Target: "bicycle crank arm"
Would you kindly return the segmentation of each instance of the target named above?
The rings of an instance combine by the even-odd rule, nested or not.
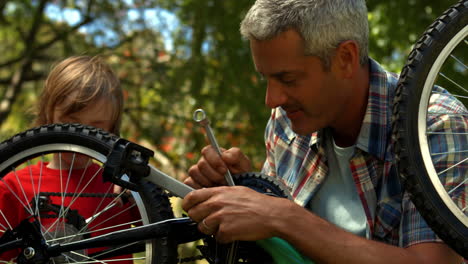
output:
[[[55,244],[48,247],[46,251],[47,251],[50,257],[59,256],[61,253],[98,247],[117,246],[123,243],[121,242],[129,243],[153,239],[160,237],[169,237],[174,239],[179,244],[198,240],[207,236],[198,231],[197,227],[197,223],[186,217],[183,218],[178,218],[170,219],[142,226],[114,232],[91,238],[64,244]]]
[[[181,198],[183,198],[190,192],[194,190],[193,188],[181,182],[170,176],[155,168],[151,165],[147,165],[151,168],[150,173],[145,179],[150,181],[160,187]]]

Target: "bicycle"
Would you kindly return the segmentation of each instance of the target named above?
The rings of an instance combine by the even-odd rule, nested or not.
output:
[[[54,124],[31,129],[19,134],[0,144],[0,179],[5,182],[7,174],[13,180],[23,177],[20,173],[34,170],[39,173],[23,176],[30,179],[35,191],[27,194],[23,190],[16,191],[11,202],[19,202],[28,215],[13,226],[6,223],[4,214],[0,213],[0,252],[12,251],[16,254],[18,263],[73,262],[77,263],[102,262],[138,262],[171,264],[199,258],[179,259],[177,249],[179,244],[201,240],[204,244],[198,247],[202,257],[213,263],[224,263],[228,255],[232,254],[229,246],[217,244],[214,239],[200,233],[195,223],[186,217],[175,218],[169,200],[170,196],[184,197],[192,189],[149,164],[149,160],[153,155],[151,150],[97,129],[77,124]],[[401,76],[394,112],[394,137],[399,169],[416,205],[436,233],[460,254],[467,257],[466,243],[468,226],[466,216],[456,204],[446,199],[448,192],[442,186],[430,155],[426,133],[426,111],[435,77],[433,71],[438,72],[439,66],[427,71],[423,65],[432,68],[432,61],[445,60],[466,37],[468,2],[464,0],[452,7],[430,27],[416,46]],[[90,157],[95,168],[92,172],[80,171],[88,182],[70,183],[70,174],[61,176],[63,180],[57,189],[41,192],[41,178],[48,162],[56,154],[72,163],[84,156]],[[282,183],[258,173],[245,173],[234,176],[235,184],[247,186],[263,193],[288,198],[288,194]],[[244,263],[270,263],[277,248],[259,247],[254,243],[242,242],[237,249],[236,261]],[[466,151],[454,150],[460,163],[455,168],[462,170],[458,181],[464,186]],[[102,185],[104,180],[106,191],[97,193],[87,191],[96,182]],[[72,204],[91,207],[89,215],[79,214]],[[420,147],[415,149],[408,146],[416,138]],[[124,191],[114,192],[113,184],[124,187]],[[123,218],[130,212],[138,217],[129,220]],[[294,251],[288,251],[293,258],[303,261]],[[430,80],[423,88],[417,88],[424,80]],[[77,190],[69,190],[70,186],[78,186]],[[111,225],[103,221],[117,221]],[[278,247],[288,249],[287,244]],[[457,188],[456,193],[464,193]],[[467,92],[462,86],[461,92]]]

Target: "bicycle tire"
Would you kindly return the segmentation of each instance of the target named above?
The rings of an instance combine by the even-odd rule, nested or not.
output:
[[[107,156],[118,138],[115,136],[101,130],[91,127],[78,124],[52,124],[31,129],[16,135],[0,144],[0,179],[4,183],[4,177],[20,164],[22,164],[36,157],[43,157],[49,153],[56,152],[76,151],[78,153],[84,154],[104,164]],[[138,192],[132,192],[132,196],[138,209],[141,224],[147,224],[167,219],[174,218],[173,212],[166,193],[161,189],[146,181],[141,181]],[[166,237],[144,242],[145,254],[146,263],[171,264],[177,262],[177,243],[170,238]],[[31,180],[39,191],[41,185],[40,181]],[[97,215],[96,220],[99,216],[98,213],[94,213],[93,218]],[[32,164],[27,162],[26,168]],[[110,210],[106,207],[103,211]],[[72,235],[78,235],[81,231]]]
[[[437,235],[461,256],[468,258],[468,218],[447,189],[448,181],[446,171],[439,169],[436,157],[440,158],[444,155],[452,155],[454,148],[446,153],[431,153],[431,145],[438,132],[428,131],[430,126],[426,118],[431,115],[427,110],[431,105],[430,99],[434,91],[434,84],[440,75],[439,71],[450,55],[460,43],[466,42],[468,31],[468,1],[464,0],[458,2],[442,14],[424,33],[415,45],[409,56],[400,76],[396,91],[393,112],[393,138],[398,170],[405,188],[409,193],[412,201],[425,220]],[[454,177],[453,181],[461,184],[460,195],[464,200],[467,190],[463,180],[467,177],[466,161],[467,153],[459,148],[466,148],[467,135],[462,133],[467,132],[466,105],[459,101],[455,105],[460,106],[450,118],[458,118],[461,134],[455,136],[465,144],[458,144],[455,148],[459,151],[453,156],[461,163],[452,168]]]

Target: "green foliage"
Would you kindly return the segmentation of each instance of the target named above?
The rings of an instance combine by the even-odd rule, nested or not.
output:
[[[408,55],[412,48],[412,46],[429,25],[451,5],[456,2],[452,0],[442,0],[429,2],[418,0],[394,0],[390,1],[368,0],[367,2],[369,14],[370,42],[370,55],[378,60],[385,65],[387,69],[396,72],[400,72]]]
[[[256,170],[260,170],[264,157],[263,130],[270,112],[264,104],[265,86],[257,80],[251,59],[248,42],[240,38],[239,24],[251,4],[251,0],[222,1],[216,0],[79,0],[33,1],[11,0],[0,6],[0,53],[0,101],[5,100],[13,85],[11,77],[22,69],[24,78],[9,110],[8,119],[1,119],[0,139],[30,127],[33,119],[28,109],[33,109],[43,81],[53,63],[70,55],[89,54],[102,54],[121,79],[126,96],[122,135],[156,150],[157,155],[156,164],[177,177],[183,177],[188,168],[198,159],[200,150],[207,143],[202,130],[191,120],[194,109],[203,108],[207,112],[220,145],[225,147],[238,146],[253,158]],[[388,69],[399,72],[412,45],[427,26],[453,2],[445,0],[428,2],[421,0],[402,0],[386,1],[368,0],[370,28],[370,54]],[[44,13],[52,8],[60,19],[65,12],[79,14],[78,21],[71,25]],[[168,38],[161,35],[165,32],[171,32],[172,49],[166,49]],[[165,14],[173,14],[177,20],[169,20]]]

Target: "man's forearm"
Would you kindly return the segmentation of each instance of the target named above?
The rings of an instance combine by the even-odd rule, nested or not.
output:
[[[402,248],[363,238],[343,230],[307,211],[300,206],[290,203],[287,207],[287,212],[282,213],[285,217],[284,221],[276,221],[278,236],[286,240],[294,246],[298,250],[317,263],[338,263],[357,264],[370,263],[374,264],[379,263],[452,263],[461,264],[462,258],[456,254],[443,243],[423,243],[406,248]]]

